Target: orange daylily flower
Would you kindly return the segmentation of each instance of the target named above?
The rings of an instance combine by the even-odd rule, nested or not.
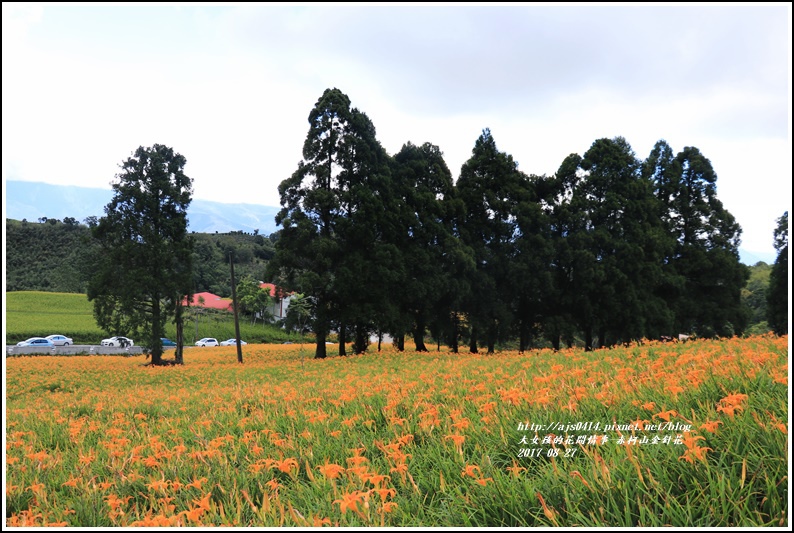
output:
[[[324,525],[330,525],[331,523],[330,519],[326,517],[322,518],[316,517],[312,517],[313,523],[312,522],[313,527],[321,527]]]
[[[480,467],[476,465],[466,465],[465,469],[461,472],[461,476],[464,477],[469,476],[475,479],[481,471]]]
[[[355,491],[352,493],[346,493],[342,494],[342,498],[334,501],[333,503],[340,505],[340,510],[343,514],[349,509],[356,512],[360,512],[357,506],[359,502],[363,499],[364,493],[359,491]]]
[[[204,514],[205,510],[201,508],[195,508],[187,511],[184,511],[179,514],[186,516],[190,521],[195,522],[200,522],[200,517]]]
[[[705,462],[706,458],[705,457],[706,452],[712,450],[711,448],[703,447],[695,447],[687,449],[684,455],[680,456],[679,459],[683,459],[693,464],[694,464],[695,459],[700,460]]]
[[[392,488],[374,488],[369,492],[377,493],[381,499],[384,500],[388,497],[394,497],[396,494],[396,489]]]
[[[394,511],[398,506],[398,504],[394,502],[384,502],[381,507],[383,513],[390,513]]]
[[[202,484],[208,482],[207,478],[203,477],[197,480],[195,479],[190,483],[185,486],[187,488],[192,488],[201,489]]]
[[[569,474],[573,477],[575,477],[579,479],[585,486],[589,488],[590,486],[588,482],[587,482],[579,471],[573,471]]]
[[[365,462],[369,462],[367,458],[362,456],[357,455],[353,457],[351,457],[346,459],[347,463],[351,465],[358,466]]]
[[[113,511],[118,511],[121,505],[125,504],[133,497],[128,496],[121,498],[114,494],[109,494],[105,499],[108,504]]]
[[[145,486],[151,490],[156,491],[163,491],[167,490],[168,482],[164,480],[154,480]]]
[[[669,385],[666,389],[667,391],[675,397],[676,396],[681,392],[682,392],[686,389],[682,387],[677,385]]]
[[[703,423],[700,427],[700,429],[703,429],[711,433],[716,433],[718,424],[719,425],[723,423],[720,421],[708,421]]]
[[[733,405],[738,405],[742,403],[748,399],[748,395],[744,394],[736,393],[737,394],[732,394],[725,397],[720,400],[720,403],[724,404]]]
[[[452,440],[454,444],[458,447],[462,445],[465,440],[465,436],[453,434],[449,434],[451,435],[447,435],[443,438],[446,440]]]
[[[507,467],[506,466],[506,470],[512,473],[514,477],[518,477],[521,471],[525,471],[528,470],[524,467],[518,466],[514,461],[513,466]]]
[[[346,470],[338,464],[330,463],[326,462],[324,465],[320,465],[316,467],[320,472],[323,476],[329,479],[336,479]]]
[[[289,474],[291,474],[293,470],[299,470],[299,464],[295,458],[286,458],[276,464],[277,468],[282,472]]]
[[[27,458],[31,460],[36,461],[42,462],[46,460],[51,457],[44,451],[42,451],[35,453],[26,455]]]
[[[668,422],[669,422],[671,417],[677,415],[677,411],[673,410],[669,410],[667,411],[663,411],[656,414],[653,416],[663,419]]]
[[[727,415],[732,418],[734,417],[735,411],[737,409],[742,409],[741,406],[733,405],[728,404],[730,405],[721,405],[716,408],[717,411],[723,412]]]
[[[378,487],[382,483],[385,481],[389,481],[390,479],[389,475],[373,474],[369,474],[365,476],[365,481],[369,481],[374,487]]]
[[[199,500],[193,500],[193,503],[199,508],[208,511],[210,510],[210,501],[211,493],[207,493],[206,495]]]

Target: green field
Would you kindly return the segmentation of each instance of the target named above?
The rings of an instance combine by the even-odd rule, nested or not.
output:
[[[96,344],[111,334],[125,335],[129,332],[104,332],[97,325],[93,315],[93,305],[84,294],[30,291],[6,292],[6,345],[11,345],[28,338],[53,334],[61,334],[73,338],[76,344]],[[235,336],[233,317],[232,313],[210,310],[195,319],[186,319],[185,330],[186,343],[191,343],[203,337],[214,337],[221,341]],[[242,319],[240,323],[241,336],[246,342],[270,343],[294,340],[290,335],[280,328],[269,325],[263,326],[261,322],[252,325],[249,320]],[[168,323],[166,327],[166,336],[175,339],[175,325]],[[132,338],[138,345],[141,339]]]

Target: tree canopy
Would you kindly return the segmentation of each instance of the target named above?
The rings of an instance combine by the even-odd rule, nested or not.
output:
[[[153,364],[161,363],[162,349],[161,341],[166,320],[171,316],[181,321],[181,301],[191,293],[193,278],[192,256],[193,242],[187,232],[187,208],[191,202],[192,180],[182,172],[187,160],[168,146],[156,144],[149,148],[140,147],[121,166],[122,170],[112,185],[114,196],[105,209],[105,214],[91,230],[101,249],[95,267],[95,273],[88,285],[88,299],[94,302],[94,313],[98,324],[110,334],[144,336],[143,345],[150,350]],[[177,322],[177,360],[181,358],[180,324]]]
[[[788,282],[788,210],[777,220],[777,225],[774,231],[774,245],[778,255],[771,271],[767,296],[767,318],[769,325],[778,336],[788,333],[789,286]]]
[[[741,228],[716,197],[716,172],[696,147],[686,147],[677,155],[665,141],[659,141],[645,161],[638,159],[625,138],[599,139],[582,155],[570,154],[554,176],[525,175],[510,154],[499,151],[490,130],[484,129],[455,183],[438,146],[408,142],[392,157],[378,143],[372,123],[339,89],[327,89],[309,115],[310,126],[298,170],[279,187],[283,208],[276,221],[283,226],[269,273],[279,273],[287,285],[310,296],[314,304],[313,323],[317,338],[316,357],[325,357],[325,339],[331,331],[339,332],[340,354],[344,354],[349,328],[354,332],[354,352],[366,350],[365,335],[390,332],[401,350],[405,333],[412,333],[418,350],[425,350],[426,333],[457,351],[458,341],[466,341],[473,352],[518,338],[521,350],[544,336],[556,347],[581,335],[587,349],[683,332],[707,336],[741,334],[750,315],[740,296],[749,272],[737,259]]]

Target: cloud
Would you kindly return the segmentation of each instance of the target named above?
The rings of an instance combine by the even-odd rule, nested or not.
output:
[[[3,174],[11,179],[106,187],[121,163],[138,145],[168,144],[187,158],[186,172],[194,179],[196,198],[278,205],[277,185],[297,168],[310,111],[326,87],[338,87],[373,121],[383,146],[393,154],[406,142],[438,144],[456,177],[483,128],[490,127],[499,148],[514,156],[525,173],[552,174],[570,152],[584,153],[597,138],[624,136],[641,159],[647,156],[656,141],[664,137],[676,151],[694,145],[710,158],[719,176],[720,197],[745,229],[745,242],[760,242],[770,236],[775,222],[756,224],[768,211],[732,192],[747,186],[746,175],[755,173],[754,190],[745,197],[772,197],[790,181],[790,98],[791,54],[790,5],[510,5],[506,6],[388,5],[383,6],[267,4],[220,6],[40,6],[33,9],[3,4]]]

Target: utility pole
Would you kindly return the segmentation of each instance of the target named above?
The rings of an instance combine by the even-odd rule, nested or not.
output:
[[[238,308],[236,294],[236,286],[233,263],[233,252],[230,252],[231,284],[233,304],[233,309],[235,329],[238,363],[243,363],[241,344],[240,339],[240,333],[238,317]]]

